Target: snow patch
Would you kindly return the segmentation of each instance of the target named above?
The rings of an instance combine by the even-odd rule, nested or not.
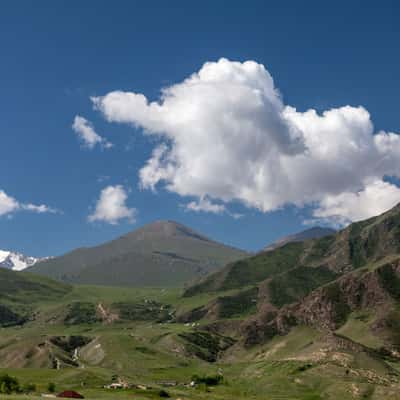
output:
[[[39,261],[45,260],[42,258],[37,258],[24,255],[20,253],[10,251],[0,250],[0,267],[5,268],[16,271],[20,271],[25,269],[33,265]]]

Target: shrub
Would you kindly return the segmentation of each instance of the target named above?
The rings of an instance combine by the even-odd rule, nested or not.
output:
[[[302,372],[306,371],[311,368],[313,367],[313,365],[309,363],[307,364],[301,365],[301,366],[297,368],[297,372]]]
[[[168,392],[164,390],[160,390],[159,393],[159,397],[166,398],[170,398],[170,396]]]
[[[14,377],[12,377],[7,374],[2,374],[4,375],[0,375],[0,393],[6,394],[10,394],[14,392],[20,392],[20,388],[18,380]]]
[[[36,391],[36,385],[32,383],[27,383],[22,386],[22,392],[25,393],[31,393]]]
[[[54,393],[56,389],[56,387],[55,383],[51,382],[50,382],[47,387],[47,389],[50,393]]]
[[[221,375],[209,375],[201,376],[195,375],[193,376],[192,377],[192,381],[193,381],[197,384],[204,384],[210,386],[215,386],[223,382],[223,376]]]

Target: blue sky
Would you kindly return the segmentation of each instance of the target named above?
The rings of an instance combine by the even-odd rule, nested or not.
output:
[[[397,134],[400,130],[399,100],[400,32],[398,22],[400,8],[397,1],[275,2],[257,1],[239,2],[137,1],[95,2],[3,1],[0,14],[0,136],[1,140],[0,185],[4,202],[8,201],[0,217],[0,248],[18,250],[34,256],[57,255],[77,247],[98,244],[157,219],[177,220],[218,240],[252,251],[285,234],[304,229],[305,223],[343,224],[380,212],[400,200],[398,188],[400,146]],[[75,116],[81,116],[104,141],[90,147],[72,128]],[[145,96],[149,102],[158,101],[162,118],[147,107],[129,103],[127,92]],[[139,176],[154,151],[162,146],[167,147],[159,166]],[[298,166],[297,158],[307,153],[306,149],[320,155],[327,149],[327,157],[338,151],[330,163],[312,157]],[[264,90],[271,76],[275,86],[261,94],[261,109],[253,96],[244,101],[247,89]],[[255,115],[256,128],[248,128],[250,115]],[[106,97],[116,91],[124,91],[121,98]],[[160,101],[160,90],[173,87],[169,92]],[[200,71],[191,84],[184,80]],[[229,145],[227,152],[212,151]],[[221,121],[215,115],[215,109],[221,110]],[[212,62],[209,69],[202,69],[205,62]],[[303,114],[313,108],[317,114]],[[325,110],[335,110],[321,118]],[[199,154],[192,154],[198,143]],[[104,146],[106,139],[113,147]],[[259,178],[250,177],[253,171]]]

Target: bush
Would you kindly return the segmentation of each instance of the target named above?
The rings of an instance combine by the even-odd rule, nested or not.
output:
[[[302,372],[306,371],[314,366],[311,364],[305,364],[297,368],[297,372]]]
[[[192,376],[192,381],[193,381],[197,384],[204,384],[210,386],[215,386],[223,382],[223,376],[221,375],[212,375],[206,376],[206,375],[201,377],[197,375],[193,375],[195,376]]]
[[[7,374],[2,374],[4,375],[0,375],[0,393],[6,394],[10,394],[14,392],[20,392],[20,388],[18,380],[14,377],[12,377]]]
[[[164,390],[160,390],[159,393],[159,397],[166,398],[170,398],[170,396],[168,392]]]
[[[47,389],[50,393],[54,393],[56,389],[56,387],[55,383],[51,382],[50,382],[47,387]]]

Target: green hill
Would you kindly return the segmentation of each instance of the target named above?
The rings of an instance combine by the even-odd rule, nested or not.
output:
[[[213,241],[184,226],[171,221],[157,221],[110,242],[95,247],[78,249],[62,256],[54,258],[35,264],[29,271],[66,282],[90,284],[139,287],[148,286],[164,287],[179,286],[196,279],[218,269],[229,262],[247,256],[246,252]]]
[[[71,286],[53,281],[45,277],[38,276],[28,273],[15,272],[10,270],[0,269],[0,326],[9,326],[22,324],[32,318],[33,309],[43,302],[54,301],[68,293],[71,289]]]

